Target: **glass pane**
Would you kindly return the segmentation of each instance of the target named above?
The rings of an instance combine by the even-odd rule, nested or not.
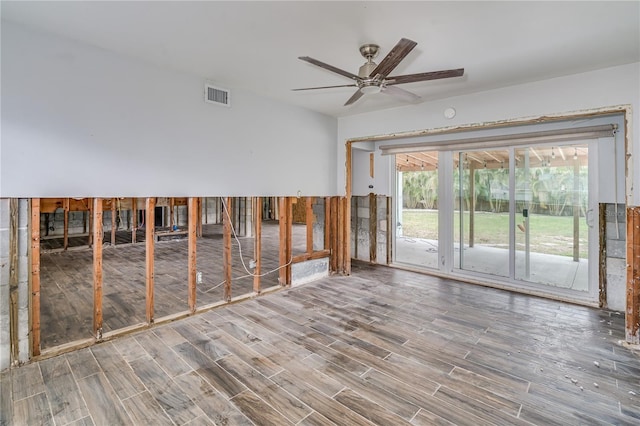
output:
[[[584,144],[559,146],[539,146],[516,149],[516,279],[582,291],[588,291],[588,227],[586,223],[588,196],[588,146]]]
[[[455,265],[461,269],[507,277],[509,275],[509,150],[496,150],[494,151],[468,151],[456,153],[454,157],[454,187],[455,191],[454,234],[454,247]]]
[[[438,152],[426,152],[397,155],[396,162],[398,189],[398,199],[402,201],[398,205],[396,228],[396,261],[431,268],[438,268]]]

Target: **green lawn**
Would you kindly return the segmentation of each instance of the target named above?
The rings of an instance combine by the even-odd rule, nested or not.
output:
[[[573,256],[573,217],[538,215],[530,215],[530,240],[531,250],[535,252],[568,256]],[[508,248],[509,224],[509,214],[505,213],[475,212],[475,244]],[[404,236],[429,239],[438,239],[438,212],[433,210],[405,210],[403,213],[402,224]],[[579,227],[579,239],[580,257],[587,258],[587,228],[584,218],[580,218]],[[516,244],[518,249],[524,249],[524,232],[516,228]],[[469,243],[469,213],[465,212],[464,228],[465,244]],[[455,241],[459,241],[459,215],[457,211],[454,215],[454,235]],[[517,222],[522,224],[522,215],[517,215]]]

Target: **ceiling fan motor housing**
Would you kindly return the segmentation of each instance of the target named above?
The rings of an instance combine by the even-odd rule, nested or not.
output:
[[[364,79],[369,78],[369,77],[371,73],[377,66],[378,65],[374,62],[371,61],[364,64],[359,68],[359,72],[358,73],[359,77]]]

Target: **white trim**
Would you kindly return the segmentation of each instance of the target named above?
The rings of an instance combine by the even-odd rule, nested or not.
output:
[[[584,140],[612,136],[617,127],[614,123],[605,125],[544,131],[469,138],[441,141],[426,142],[426,141],[407,144],[384,145],[379,147],[383,155],[407,153],[424,151],[455,150],[471,150],[480,147],[488,149],[493,148],[501,148],[506,145],[513,146],[535,144],[558,143],[576,140]]]

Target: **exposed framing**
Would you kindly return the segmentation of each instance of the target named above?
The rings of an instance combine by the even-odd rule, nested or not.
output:
[[[225,277],[223,299],[227,302],[231,301],[232,294],[231,296],[232,266],[231,240],[232,228],[231,219],[232,201],[232,197],[227,197],[224,206],[225,211],[223,215],[223,259],[224,279]]]
[[[119,198],[86,198],[81,200],[68,198],[34,199],[29,200],[31,243],[29,247],[30,268],[29,283],[31,288],[30,311],[30,354],[32,358],[42,359],[84,347],[157,324],[170,321],[263,293],[260,281],[261,267],[262,197],[253,197],[247,200],[253,203],[252,218],[255,241],[254,252],[256,267],[254,274],[254,293],[244,295],[231,300],[231,259],[232,217],[229,213],[233,208],[233,198],[225,197],[227,211],[223,214],[225,286],[224,301],[197,308],[196,297],[196,258],[197,236],[203,221],[197,217],[203,210],[200,197],[158,199],[154,197],[143,198],[143,207],[135,198],[127,199],[127,205],[130,199],[132,243],[139,225],[138,208],[144,209],[145,243],[145,322],[105,333],[103,329],[103,247],[105,239],[103,224],[104,210],[110,210],[112,223],[117,218],[113,211],[120,207]],[[40,214],[50,211],[54,212],[61,207],[66,210],[86,212],[84,224],[89,223],[87,235],[92,252],[93,270],[93,336],[46,349],[42,353],[40,330]],[[154,286],[155,282],[154,265],[156,239],[155,208],[160,204],[168,207],[171,203],[175,206],[185,204],[188,208],[188,235],[189,241],[188,266],[188,309],[156,320],[154,309]],[[292,258],[292,211],[293,197],[280,197],[274,209],[281,219],[280,230],[280,239],[284,238],[280,253],[280,276],[285,286],[291,284],[291,265],[296,262],[327,257],[334,259],[345,250],[340,240],[346,231],[345,213],[346,198],[334,197],[325,197],[324,240],[320,243],[335,248],[333,252],[329,248],[313,250],[314,197],[305,197],[306,253]],[[335,266],[343,271],[345,255]],[[112,226],[111,242],[115,241],[113,233],[116,227]],[[278,287],[271,287],[265,291],[274,291]],[[69,236],[67,228],[65,235]]]
[[[94,288],[93,297],[93,330],[94,338],[98,341],[102,340],[103,328],[103,312],[102,308],[103,294],[103,271],[102,262],[103,240],[103,206],[101,198],[94,198],[92,211],[93,221],[93,228],[91,233],[93,236],[93,284]]]
[[[14,198],[9,200],[9,297],[9,317],[10,327],[9,331],[10,339],[10,357],[11,363],[19,359],[18,342],[19,340],[18,333],[18,243],[19,237],[18,232],[19,200]]]
[[[30,288],[31,286],[31,307],[32,311],[31,320],[31,351],[33,356],[38,356],[41,352],[40,344],[41,340],[40,307],[40,210],[40,198],[33,198],[31,201],[31,215],[30,219],[31,235],[30,257],[31,261]]]
[[[262,246],[261,248],[262,230],[262,197],[253,197],[253,207],[252,211],[253,215],[254,237],[254,256],[255,264],[253,280],[253,291],[257,294],[261,294],[261,254]]]
[[[635,222],[635,216],[639,214],[638,207],[633,206],[633,174],[632,151],[633,142],[631,129],[632,113],[631,105],[626,104],[586,110],[495,121],[421,130],[368,136],[348,139],[345,143],[345,193],[347,200],[347,209],[350,209],[352,192],[352,144],[360,142],[375,142],[464,132],[478,130],[513,127],[513,126],[589,118],[615,114],[624,114],[625,142],[625,197],[627,209],[627,308],[625,314],[625,320],[626,342],[632,344],[640,344],[640,269],[636,266],[640,260],[640,235],[629,235],[630,229],[640,224]],[[347,224],[345,238],[345,246],[350,245],[350,223],[351,217],[349,213],[346,218]],[[419,271],[428,274],[434,274],[429,271]],[[485,281],[477,284],[488,285]],[[347,263],[350,271],[350,258]],[[637,236],[637,240],[629,239]]]
[[[287,286],[291,284],[291,272],[292,252],[291,238],[292,214],[292,201],[290,197],[280,197],[279,202],[279,262],[280,266],[279,275],[279,282],[281,286]]]
[[[152,324],[154,321],[154,264],[155,242],[155,212],[156,198],[146,198],[145,209],[145,225],[146,229],[145,248],[145,278],[146,300],[146,320],[148,324]]]
[[[196,309],[196,285],[197,263],[197,254],[196,245],[198,224],[197,215],[199,210],[198,207],[198,199],[194,197],[190,197],[188,200],[188,305],[190,313],[194,313]]]
[[[626,211],[627,219],[627,287],[626,310],[626,320],[625,335],[627,343],[636,345],[640,343],[640,207],[628,207]]]

